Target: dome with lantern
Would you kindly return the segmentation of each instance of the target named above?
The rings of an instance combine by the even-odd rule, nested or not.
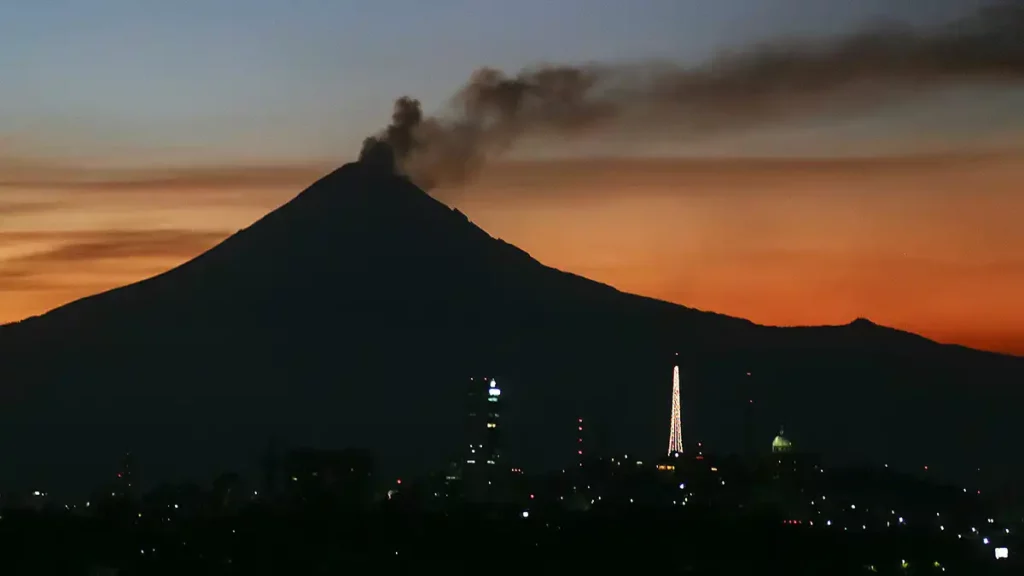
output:
[[[784,431],[781,427],[778,435],[773,439],[772,446],[772,453],[781,453],[790,452],[792,449],[792,443],[784,435]]]

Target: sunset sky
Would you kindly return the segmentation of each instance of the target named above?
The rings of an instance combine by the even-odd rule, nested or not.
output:
[[[351,2],[242,0],[65,0],[0,6],[0,323],[38,314],[70,300],[153,275],[192,257],[291,198],[325,171],[356,156],[361,139],[385,124],[395,96],[415,94],[429,111],[440,106],[480,66],[513,70],[541,62],[642,61],[701,62],[719,52],[780,36],[840,34],[884,18],[928,26],[961,15],[980,2],[942,0],[920,1],[720,0],[713,2],[581,0],[464,0]],[[487,232],[520,246],[542,262],[634,292],[771,324],[836,324],[862,317],[945,341],[1024,355],[1024,113],[1023,85],[957,86],[915,95],[871,110],[770,124],[739,133],[687,139],[638,134],[594,134],[582,139],[524,143],[465,186],[436,190],[434,196],[464,211]]]

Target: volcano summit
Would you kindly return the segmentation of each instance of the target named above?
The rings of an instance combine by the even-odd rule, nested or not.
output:
[[[206,478],[226,469],[252,473],[271,438],[280,446],[363,447],[374,451],[384,474],[411,474],[439,468],[461,448],[465,383],[470,376],[489,375],[502,381],[506,463],[532,469],[561,467],[575,455],[573,424],[582,415],[600,429],[608,452],[659,454],[667,440],[674,352],[681,360],[683,437],[722,453],[741,449],[745,403],[756,397],[753,427],[766,448],[781,421],[802,448],[821,452],[836,463],[869,460],[950,471],[1020,467],[1018,462],[1005,463],[1001,443],[1019,441],[1024,359],[942,345],[862,320],[836,327],[776,328],[628,294],[584,278],[543,266],[518,248],[494,238],[408,181],[368,163],[353,163],[327,175],[291,201],[199,257],[157,277],[74,302],[46,314],[0,328],[0,447],[4,456],[0,485],[13,488],[90,486],[110,472],[125,449],[136,454],[143,483]]]

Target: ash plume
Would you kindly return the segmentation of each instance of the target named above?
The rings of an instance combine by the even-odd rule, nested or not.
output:
[[[690,138],[824,113],[869,109],[930,89],[959,85],[994,83],[1024,83],[1024,4],[1010,2],[981,10],[968,17],[928,32],[898,25],[878,27],[852,35],[816,41],[791,41],[760,45],[723,55],[697,66],[654,64],[562,66],[550,65],[527,69],[512,77],[492,68],[479,69],[435,117],[424,116],[419,101],[405,96],[396,101],[391,124],[384,131],[365,140],[360,160],[382,165],[406,175],[426,189],[443,184],[457,184],[472,176],[486,160],[502,153],[524,136],[582,137],[611,126],[644,135],[657,132],[677,138]]]

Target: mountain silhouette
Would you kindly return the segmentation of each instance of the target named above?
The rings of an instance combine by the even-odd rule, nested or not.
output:
[[[437,468],[461,454],[464,398],[469,377],[495,377],[503,387],[504,464],[534,470],[560,468],[573,459],[577,416],[597,427],[608,452],[658,456],[668,444],[672,364],[681,362],[684,441],[718,452],[739,452],[743,446],[745,405],[755,399],[751,425],[766,449],[782,421],[797,449],[820,452],[836,463],[871,461],[930,468],[953,478],[957,472],[1018,473],[1021,464],[1004,457],[1004,443],[1019,440],[1024,359],[945,345],[859,319],[845,326],[778,328],[637,296],[542,265],[520,249],[491,236],[408,181],[367,164],[352,163],[324,177],[288,203],[189,262],[153,278],[65,305],[48,313],[0,328],[0,486],[72,490],[90,486],[114,473],[121,453],[133,451],[142,483],[207,478],[227,469],[252,474],[271,438],[278,446],[357,447],[374,450],[382,475],[414,474]]]

